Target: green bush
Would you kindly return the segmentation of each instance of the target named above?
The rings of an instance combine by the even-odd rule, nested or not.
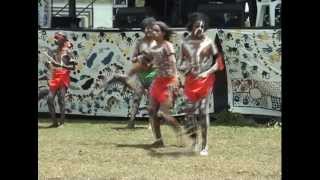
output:
[[[214,116],[216,119],[215,124],[227,125],[244,126],[258,126],[258,125],[253,119],[249,118],[247,118],[243,115],[239,113],[233,113],[226,110],[223,111],[219,113]]]

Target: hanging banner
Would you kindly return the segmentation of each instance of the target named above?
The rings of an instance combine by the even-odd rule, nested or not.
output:
[[[75,71],[71,71],[71,85],[66,96],[66,113],[94,116],[106,116],[127,117],[132,99],[132,91],[125,87],[120,83],[116,81],[112,82],[101,94],[92,94],[99,90],[99,86],[104,77],[111,79],[117,74],[126,74],[132,66],[130,58],[133,52],[133,47],[137,40],[143,36],[143,33],[139,31],[121,32],[117,31],[102,31],[98,32],[80,31],[64,31],[67,35],[68,39],[74,44],[73,51],[76,57],[78,64]],[[228,85],[228,100],[231,108],[230,111],[248,114],[256,114],[276,116],[281,116],[281,30],[221,30],[211,29],[207,31],[208,36],[213,39],[218,35],[222,43],[222,49],[224,53],[227,73]],[[48,58],[39,51],[46,51],[55,49],[53,34],[59,30],[38,30],[39,58],[38,68],[39,90],[47,87],[48,70],[44,65],[42,59]],[[184,77],[180,76],[180,94],[171,113],[177,115],[182,114],[185,107],[185,100],[183,94],[183,89]],[[179,65],[180,57],[180,46],[186,31],[178,30],[172,39],[176,52],[176,57]],[[139,110],[138,117],[148,116],[147,109],[148,105],[145,97],[143,97]],[[38,100],[38,112],[48,112],[46,98]],[[213,96],[211,96],[209,111],[214,112]]]
[[[131,104],[133,92],[124,86],[122,83],[115,81],[109,84],[100,94],[94,92],[99,92],[99,86],[103,81],[104,76],[109,80],[113,78],[115,74],[127,74],[132,65],[130,57],[132,56],[134,46],[137,40],[143,36],[142,32],[135,31],[129,32],[78,32],[64,31],[67,35],[68,39],[74,44],[73,51],[76,57],[78,64],[75,71],[71,72],[71,84],[66,97],[66,114],[75,114],[101,116],[127,117]],[[52,30],[43,30],[38,33],[39,61],[38,68],[39,90],[47,87],[48,70],[45,66],[42,60],[48,58],[40,51],[49,51],[56,48],[54,41],[53,36],[56,31]],[[185,101],[183,94],[183,89],[184,79],[180,77],[180,94],[175,103],[172,114],[178,115],[183,113]],[[177,55],[177,59],[179,59],[180,46],[184,31],[181,31],[176,33],[172,39],[176,49]],[[148,115],[146,97],[143,97],[137,116],[142,117]],[[48,108],[46,98],[39,100],[38,106],[39,112],[48,112]],[[209,106],[210,112],[213,112],[213,98]]]
[[[281,30],[219,30],[217,33],[222,42],[222,48],[224,52],[227,71],[228,83],[228,98],[231,112],[236,112],[244,114],[253,114],[277,116],[281,116]]]

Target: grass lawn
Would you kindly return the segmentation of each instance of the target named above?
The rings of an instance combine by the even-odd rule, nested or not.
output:
[[[38,168],[39,179],[48,179],[53,178],[57,179],[90,180],[101,180],[105,179],[110,180],[126,179],[145,180],[153,179],[166,180],[203,180],[208,179],[212,180],[228,179],[232,180],[237,179],[281,179],[281,127],[269,127],[253,124],[230,124],[215,122],[211,124],[209,131],[209,155],[204,157],[191,152],[189,147],[191,142],[187,141],[187,147],[176,147],[176,138],[172,130],[169,126],[165,125],[161,127],[164,140],[166,146],[163,148],[153,148],[149,146],[153,141],[152,131],[148,129],[146,121],[138,121],[136,130],[125,129],[126,121],[78,120],[76,119],[68,120],[63,128],[44,128],[50,124],[46,118],[39,119],[38,140]]]

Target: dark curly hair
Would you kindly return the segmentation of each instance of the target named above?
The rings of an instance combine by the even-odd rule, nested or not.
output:
[[[140,25],[141,30],[143,31],[147,26],[152,24],[152,23],[156,21],[157,20],[153,17],[147,17],[143,19]]]
[[[170,41],[171,36],[175,33],[170,29],[169,30],[169,26],[165,23],[161,21],[156,21],[151,24],[156,25],[158,25],[160,28],[163,33],[164,31],[165,36],[164,34],[164,39],[168,41]]]
[[[192,30],[193,24],[198,21],[203,21],[204,23],[204,31],[206,31],[209,27],[209,20],[208,16],[205,15],[205,14],[197,12],[193,13],[188,16],[188,22],[186,26],[187,26],[187,29],[190,33]]]
[[[55,42],[58,46],[60,49],[64,44],[65,42],[69,41],[65,33],[61,32],[56,32],[54,35]],[[68,48],[73,48],[73,45],[70,41],[70,47]]]
[[[57,32],[54,34],[55,44],[59,46],[59,47],[63,46],[63,44],[67,41],[68,41],[67,37],[66,37],[65,33],[61,32]]]

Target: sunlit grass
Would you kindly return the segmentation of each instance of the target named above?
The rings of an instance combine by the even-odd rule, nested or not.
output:
[[[209,156],[205,157],[194,154],[189,151],[189,146],[180,148],[176,146],[176,138],[171,128],[166,125],[162,125],[162,132],[166,146],[163,148],[152,148],[148,145],[154,140],[151,132],[147,127],[147,122],[138,122],[136,130],[130,130],[125,128],[126,122],[122,121],[118,122],[104,121],[80,120],[68,120],[63,128],[42,128],[50,124],[42,118],[39,124],[39,138],[38,143],[39,149],[38,158],[39,168],[38,170],[40,179],[46,178],[83,179],[133,179],[180,179],[178,180],[198,179],[281,179],[281,128],[278,127],[272,128],[249,125],[240,126],[239,124],[234,126],[228,125],[224,123],[212,123],[209,130]]]

